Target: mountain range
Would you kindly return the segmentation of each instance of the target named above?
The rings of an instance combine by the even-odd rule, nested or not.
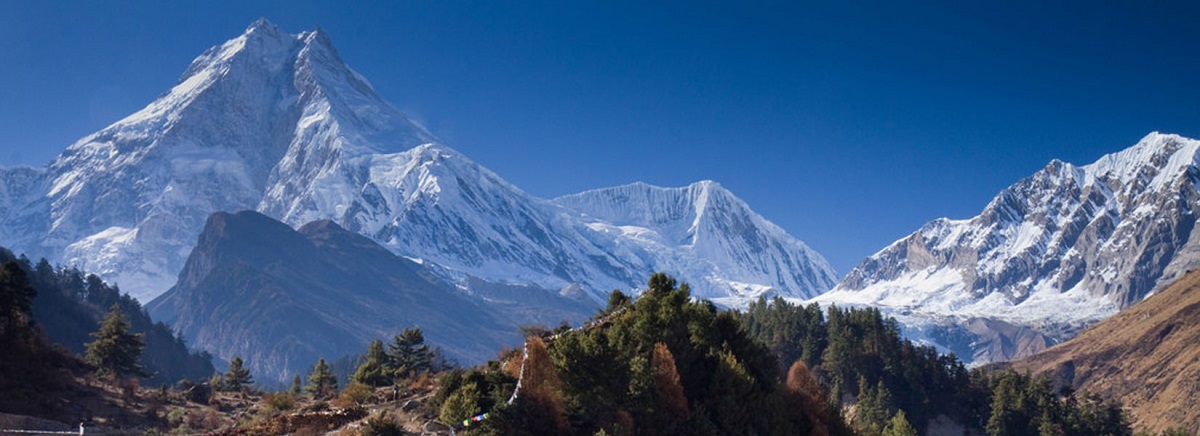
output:
[[[372,239],[392,252],[424,264],[457,286],[520,285],[602,301],[611,289],[636,290],[650,271],[664,270],[692,283],[695,295],[734,303],[766,294],[810,298],[835,285],[836,273],[820,255],[755,213],[746,204],[714,182],[702,182],[679,189],[636,184],[548,200],[531,196],[443,143],[377,95],[367,80],[346,66],[326,34],[319,30],[292,35],[261,19],[241,35],[202,54],[188,67],[176,85],[143,109],[71,145],[44,169],[18,168],[0,171],[0,179],[10,181],[0,193],[0,237],[18,251],[76,266],[98,274],[145,302],[173,287],[210,213],[253,209],[296,228],[321,219]]]
[[[1169,134],[1151,133],[1129,149],[1104,156],[1092,164],[1079,166],[1055,160],[1038,172],[1001,191],[977,217],[961,220],[938,219],[862,261],[833,290],[814,299],[818,302],[882,307],[905,324],[910,336],[923,337],[978,363],[1008,359],[1030,354],[1072,336],[1084,327],[1138,302],[1200,264],[1200,236],[1193,211],[1200,203],[1200,141]]]
[[[432,342],[452,348],[462,360],[479,360],[487,348],[515,339],[501,331],[522,324],[584,319],[614,289],[637,290],[652,271],[663,271],[691,285],[691,295],[733,308],[767,295],[830,304],[880,307],[900,320],[908,336],[932,343],[976,363],[1015,358],[1040,351],[1149,296],[1200,263],[1200,237],[1195,231],[1200,141],[1154,132],[1130,148],[1083,166],[1057,161],[1000,192],[976,218],[935,220],[864,260],[841,280],[820,254],[752,210],[746,203],[712,180],[673,189],[636,183],[547,199],[531,195],[445,144],[378,95],[366,79],[348,67],[322,29],[290,35],[265,20],[258,20],[240,35],[197,56],[174,86],[140,111],[75,142],[43,168],[0,168],[0,241],[17,252],[93,271],[149,305],[156,317],[171,321],[194,344],[223,358],[252,353],[280,377],[296,369],[305,346],[280,330],[240,343],[237,333],[259,327],[246,322],[259,313],[277,313],[276,321],[303,312],[331,333],[302,335],[321,345],[306,352],[339,353],[410,324],[447,327],[447,332],[426,331]],[[447,305],[477,310],[461,321],[489,332],[466,342],[447,320],[406,311],[445,310]],[[319,313],[319,308],[374,315],[342,324]],[[326,301],[337,294],[348,300],[340,305]],[[288,303],[295,313],[270,305]],[[386,308],[397,317],[371,312]]]

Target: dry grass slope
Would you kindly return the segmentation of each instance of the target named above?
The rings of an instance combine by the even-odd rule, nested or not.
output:
[[[1050,371],[1061,381],[1071,383],[1074,387],[1120,399],[1130,413],[1135,429],[1157,431],[1183,426],[1195,434],[1200,434],[1200,381],[1200,271],[1192,271],[1166,289],[1090,328],[1071,340],[1038,354],[1014,363],[1015,367],[1037,373]]]

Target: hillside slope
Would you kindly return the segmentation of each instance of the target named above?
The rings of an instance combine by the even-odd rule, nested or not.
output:
[[[1200,298],[1200,271],[1193,271],[1160,292],[1102,322],[1089,328],[1071,340],[1028,358],[1014,362],[1014,366],[1036,372],[1050,371],[1061,381],[1081,389],[1120,399],[1131,413],[1135,428],[1157,431],[1183,426],[1195,434],[1200,432],[1200,387]]]
[[[212,214],[175,287],[146,306],[150,313],[176,327],[190,343],[226,361],[240,355],[260,380],[284,381],[295,374],[305,373],[321,356],[329,360],[362,352],[370,340],[390,337],[409,327],[421,326],[430,342],[447,348],[453,358],[470,362],[490,357],[494,350],[516,341],[514,325],[500,322],[492,313],[460,295],[459,291],[430,275],[420,265],[394,255],[372,241],[327,221],[312,222],[298,231],[254,211]]]

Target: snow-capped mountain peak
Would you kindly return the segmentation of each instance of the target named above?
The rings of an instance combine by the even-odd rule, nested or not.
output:
[[[665,270],[692,284],[698,296],[732,298],[730,305],[769,291],[795,296],[810,296],[828,289],[834,282],[833,272],[819,255],[752,211],[740,199],[711,181],[671,190],[642,184],[603,192],[628,191],[630,204],[620,205],[607,194],[590,195],[597,204],[535,198],[447,146],[378,95],[367,80],[347,66],[326,33],[320,29],[291,35],[268,21],[257,20],[236,37],[204,52],[189,65],[176,85],[141,110],[69,146],[43,173],[34,174],[23,194],[0,193],[12,206],[1,215],[0,236],[24,253],[74,265],[114,282],[146,302],[172,285],[210,213],[253,209],[295,227],[324,218],[371,238],[394,253],[423,262],[470,291],[470,283],[526,286],[602,301],[610,289],[635,290],[654,271]]]
[[[1001,191],[978,216],[964,220],[938,219],[863,261],[832,291],[818,301],[874,305],[892,308],[922,322],[986,318],[1023,326],[1036,326],[1052,338],[1060,338],[1140,300],[1188,270],[1200,265],[1200,236],[1192,210],[1200,204],[1199,141],[1155,132],[1125,150],[1107,155],[1088,165],[1078,166],[1056,160],[1029,177]],[[1015,356],[981,356],[983,360]]]

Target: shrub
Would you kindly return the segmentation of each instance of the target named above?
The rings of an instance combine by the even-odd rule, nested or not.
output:
[[[289,393],[268,393],[263,395],[262,401],[264,405],[263,411],[267,416],[294,409],[296,402],[295,396]]]
[[[370,417],[361,431],[360,436],[401,436],[405,434],[403,428],[385,411],[377,415]]]

